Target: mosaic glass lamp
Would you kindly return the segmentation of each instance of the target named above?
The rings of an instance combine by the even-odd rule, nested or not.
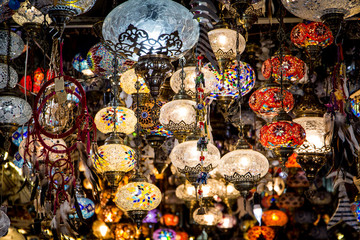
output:
[[[206,226],[214,226],[220,222],[223,216],[222,212],[218,209],[214,207],[204,207],[206,208],[201,207],[201,208],[196,209],[193,214],[193,218],[195,222],[201,225]]]

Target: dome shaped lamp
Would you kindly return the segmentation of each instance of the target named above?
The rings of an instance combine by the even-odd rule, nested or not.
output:
[[[208,35],[211,47],[219,64],[220,70],[222,73],[230,65],[232,60],[235,60],[236,56],[239,51],[240,55],[245,49],[246,43],[245,38],[239,33],[235,30],[232,30],[229,25],[224,21],[226,20],[222,19],[213,27],[215,28],[208,32]],[[237,39],[239,38],[238,49],[237,49]]]
[[[130,179],[129,183],[119,188],[116,193],[115,200],[116,205],[121,209],[127,212],[128,214],[133,220],[137,225],[140,229],[143,218],[147,215],[148,211],[155,209],[159,205],[161,201],[162,195],[159,189],[154,184],[148,183],[146,179],[137,172]]]
[[[288,159],[293,153],[295,149],[304,143],[306,136],[305,131],[301,125],[293,122],[291,117],[283,110],[281,110],[278,115],[274,118],[272,122],[265,125],[260,129],[260,143],[266,148],[273,150],[279,158],[279,161],[282,167]]]
[[[199,161],[201,153],[198,149],[198,141],[200,137],[196,133],[188,137],[186,141],[175,146],[171,152],[169,157],[174,167],[176,167],[179,173],[183,174],[190,183],[196,186],[198,185],[197,181],[199,173],[201,172],[201,165]],[[207,151],[203,152],[205,158],[203,168],[203,172],[209,172],[217,167],[220,163],[220,153],[217,147],[211,143],[207,143]]]
[[[195,222],[203,226],[208,226],[206,227],[214,226],[220,222],[223,216],[221,211],[218,209],[214,207],[204,206],[206,207],[201,207],[195,210],[193,214],[193,218]]]
[[[144,78],[150,90],[151,95],[156,98],[159,94],[161,85],[166,77],[170,77],[174,69],[171,61],[175,60],[180,57],[193,47],[197,41],[199,36],[199,24],[197,20],[193,19],[193,14],[182,5],[172,1],[166,0],[130,0],[121,4],[111,11],[105,19],[103,25],[102,34],[108,48],[125,56],[129,59],[137,62],[135,69],[136,74]]]
[[[95,164],[95,168],[101,173],[105,176],[111,189],[115,193],[120,182],[125,174],[126,173],[134,169],[136,162],[135,157],[135,151],[131,148],[125,145],[123,145],[123,141],[119,134],[114,132],[105,140],[105,144],[96,149],[96,146],[94,149],[93,160]]]
[[[306,135],[306,139],[302,145],[295,150],[297,154],[297,160],[306,174],[307,179],[312,182],[314,180],[317,173],[324,164],[331,151],[330,143],[331,139],[325,135],[327,131],[325,121],[323,116],[326,111],[326,107],[320,104],[316,96],[308,84],[305,88],[305,94],[302,100],[293,111],[296,117],[293,121],[301,125],[305,129]]]
[[[269,167],[269,163],[266,157],[260,153],[251,149],[250,147],[241,135],[235,150],[224,155],[221,159],[222,165],[218,168],[218,172],[224,177],[226,181],[233,183],[235,187],[245,199],[250,189],[251,190],[255,185],[255,183],[267,174]]]

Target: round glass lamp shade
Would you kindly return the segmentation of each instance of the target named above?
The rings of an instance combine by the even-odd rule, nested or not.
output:
[[[120,46],[116,46],[131,60],[137,61],[140,56],[151,54],[163,54],[173,59],[179,58],[197,43],[199,36],[199,24],[197,20],[193,18],[193,14],[186,8],[180,4],[169,0],[129,0],[119,5],[108,14],[103,23],[102,32],[103,36],[106,41],[110,41],[114,44],[120,43]],[[139,38],[133,36],[133,34],[140,36]],[[121,43],[118,39],[122,39]],[[137,45],[135,47],[128,47]]]
[[[305,129],[306,135],[306,139],[304,143],[295,151],[298,153],[324,153],[330,150],[329,146],[328,148],[328,143],[325,142],[325,134],[326,132],[325,127],[326,125],[323,117],[301,117],[299,118],[295,118],[293,121],[299,124]]]
[[[117,144],[106,144],[108,145],[103,145],[98,148],[98,155],[94,161],[96,169],[101,173],[117,171],[124,172],[128,172],[135,168],[136,161],[134,157],[135,153],[133,149],[125,145]]]
[[[142,210],[149,211],[156,208],[161,202],[162,195],[158,187],[153,184],[146,182],[131,182],[119,188],[116,193],[115,200],[116,205],[121,209],[125,211],[131,211]]]
[[[218,224],[217,227],[221,229],[230,229],[234,227],[235,227],[236,223],[237,223],[237,219],[236,216],[229,214],[224,214],[222,219],[221,220]]]
[[[305,75],[305,63],[300,59],[294,56],[290,55],[284,55],[282,59],[279,55],[271,57],[264,62],[262,66],[262,73],[265,78],[268,79],[272,76],[276,82],[280,84],[282,78],[284,82],[296,83],[300,82]]]
[[[296,46],[300,48],[302,48],[310,46],[315,46],[319,47],[324,48],[332,44],[334,39],[331,30],[324,24],[320,22],[312,22],[308,24],[302,23],[297,24],[292,30],[291,33],[291,40],[294,44]]]
[[[282,0],[284,7],[291,13],[300,18],[312,21],[318,22],[322,21],[322,17],[327,14],[343,14],[345,18],[350,17],[360,12],[360,2],[349,2],[345,0],[322,0],[318,1],[298,0],[296,1]]]
[[[116,110],[116,119],[114,120],[114,107],[107,107],[100,110],[95,116],[94,120],[97,128],[103,133],[110,133],[114,131],[114,123],[115,125],[115,131],[127,134],[130,134],[134,132],[137,119],[134,112],[128,108],[120,107],[116,107],[115,112]]]
[[[251,176],[255,178],[250,180],[258,180],[266,175],[268,171],[269,167],[269,163],[266,157],[262,154],[258,152],[251,149],[239,149],[234,151],[233,151],[226,154],[221,158],[222,166],[217,168],[217,169],[220,174],[224,176],[225,180],[229,181],[232,180],[237,180],[232,178],[243,176]]]
[[[214,53],[217,60],[224,59],[224,58],[232,60],[236,58],[237,50],[236,52],[237,35],[237,31],[231,29],[225,28],[217,28],[219,29],[214,29],[208,32],[208,35],[211,47]],[[240,53],[244,52],[246,46],[246,42],[244,37],[239,33],[239,43],[238,50]]]
[[[209,70],[213,71],[217,79],[217,83],[215,91],[211,92],[211,97],[226,96],[238,96],[239,94],[238,88],[237,71],[237,65],[235,62],[231,67],[224,70],[224,73],[219,73],[209,64],[205,65],[204,69],[208,68]],[[256,77],[255,73],[253,69],[249,64],[241,61],[239,65],[240,69],[240,81],[241,93],[243,97],[252,90],[255,85]]]
[[[95,211],[95,203],[91,200],[90,199],[81,197],[82,198],[77,198],[82,215],[84,219],[88,219],[92,217],[94,215]]]
[[[170,131],[189,131],[195,128],[196,122],[196,111],[195,107],[197,102],[190,100],[174,100],[167,103],[161,107],[160,112],[159,120],[160,124],[164,126],[164,128]]]
[[[263,116],[268,116],[272,117],[275,116],[284,108],[285,111],[288,112],[293,109],[295,101],[291,92],[287,90],[283,89],[283,93],[280,87],[264,87],[257,90],[250,96],[249,101],[249,105],[252,110],[256,113]]]
[[[139,93],[146,93],[144,94],[150,93],[150,91],[146,84],[144,79],[141,77],[136,75],[134,69],[129,69],[122,74],[120,80],[121,88],[128,94],[136,94],[137,92],[135,85],[138,79],[140,83],[140,85]]]
[[[196,85],[195,81],[196,77],[196,67],[194,66],[187,66],[189,67],[184,67],[185,74],[184,84],[185,90],[188,94],[193,95],[195,95],[196,91]],[[212,71],[208,68],[202,68],[201,71],[204,75],[204,92],[207,94],[212,92],[216,90],[218,81],[215,75],[214,71]],[[175,93],[179,92],[181,88],[181,69],[178,69],[172,76],[170,80],[170,85],[172,89]]]
[[[99,76],[105,76],[112,75],[114,71],[114,66],[113,62],[114,58],[114,55],[106,49],[102,43],[97,43],[91,48],[90,49],[87,55],[87,63],[89,67],[92,72]],[[117,58],[118,65],[117,69],[118,73],[124,73],[134,65],[133,61],[128,60],[120,55],[118,55]]]
[[[223,215],[221,211],[218,209],[214,207],[208,207],[210,208],[205,208],[205,214],[203,214],[199,215],[198,213],[200,209],[201,208],[196,209],[193,214],[193,218],[195,222],[201,225],[208,226],[213,226],[217,224],[221,221]]]
[[[10,66],[10,77],[9,79],[8,70],[8,65],[3,63],[0,63],[0,89],[7,87],[9,80],[9,86],[10,88],[14,88],[18,82],[18,75],[16,71]]]
[[[18,97],[12,96],[0,96],[0,124],[13,124],[22,125],[29,121],[32,115],[32,109],[29,103],[23,99]]]
[[[263,236],[263,239],[268,240],[273,240],[275,237],[275,232],[271,227],[265,226],[253,226],[247,233],[248,239],[251,240],[256,240],[260,239],[260,236]]]
[[[288,221],[288,219],[287,215],[283,211],[274,209],[275,210],[268,210],[264,212],[263,211],[262,220],[266,225],[266,226],[273,227],[281,227],[285,225]]]
[[[299,124],[294,122],[288,121],[279,121],[264,125],[260,130],[260,143],[265,147],[270,149],[285,148],[291,148],[295,149],[304,143],[306,136],[304,128]]]
[[[170,159],[173,165],[177,168],[180,173],[200,173],[201,168],[200,161],[201,152],[197,150],[197,141],[186,141],[174,147],[169,156]],[[203,154],[205,156],[204,165],[203,164],[204,171],[208,172],[212,170],[218,166],[221,162],[220,157],[220,153],[218,149],[214,144],[208,143],[207,147],[207,151],[204,151]]]
[[[44,16],[44,14],[33,6],[32,6],[28,0],[27,0],[22,3],[21,3],[20,7],[12,17],[15,22],[21,26],[28,24],[36,24],[41,25],[45,20],[49,25],[52,21],[48,15]]]
[[[10,35],[10,58],[13,59],[19,57],[22,53],[24,49],[24,43],[20,36],[13,32],[11,32]],[[8,31],[6,30],[0,30],[0,56],[7,56],[8,42]]]

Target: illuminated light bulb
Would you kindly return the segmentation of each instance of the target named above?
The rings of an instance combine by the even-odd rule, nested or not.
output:
[[[105,237],[107,233],[107,231],[110,229],[105,225],[103,225],[99,227],[100,232],[103,237]]]

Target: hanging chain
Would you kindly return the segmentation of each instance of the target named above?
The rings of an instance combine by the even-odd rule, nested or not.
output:
[[[242,127],[243,129],[242,116],[242,104],[243,100],[242,91],[242,84],[241,80],[242,72],[242,65],[240,60],[241,58],[241,54],[239,49],[240,47],[240,29],[241,28],[237,27],[236,48],[236,64],[237,64],[236,68],[236,72],[237,76],[236,75],[237,80],[238,94],[239,95],[238,97],[239,117],[239,125],[238,123],[239,131],[239,136],[242,136],[243,134]]]
[[[141,110],[139,106],[140,102],[140,99],[139,99],[141,84],[139,80],[139,78],[137,75],[137,80],[135,84],[136,94],[136,107],[137,105],[136,112],[137,121],[136,126],[136,136],[135,141],[136,147],[136,151],[135,155],[136,159],[136,172],[139,173],[140,168],[141,150],[141,145],[140,147],[141,141],[140,132],[141,128],[140,119],[141,114]]]
[[[180,91],[185,91],[185,86],[184,81],[186,77],[186,74],[184,70],[184,67],[186,63],[186,59],[183,57],[182,56],[179,60],[179,62],[181,69],[180,76],[181,80]]]
[[[112,77],[113,79],[113,102],[112,107],[114,112],[113,113],[113,124],[114,122],[113,130],[114,134],[116,132],[117,118],[117,105],[119,94],[119,82],[117,77],[118,71],[118,59],[116,54],[114,54],[114,57],[112,61],[113,67],[114,68]]]
[[[283,46],[284,42],[286,39],[286,34],[284,28],[284,16],[286,13],[286,12],[282,4],[280,6],[280,15],[278,20],[279,22],[279,28],[277,32],[277,38],[279,42],[280,46],[279,50],[280,66],[280,89],[281,89],[280,94],[282,105],[283,110],[284,108],[284,98],[283,79],[284,70],[283,61]]]

